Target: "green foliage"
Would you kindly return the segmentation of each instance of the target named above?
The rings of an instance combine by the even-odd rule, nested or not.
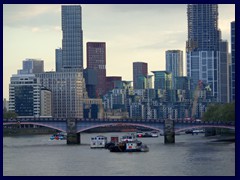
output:
[[[4,111],[3,114],[3,118],[5,119],[16,118],[17,116],[18,115],[14,112],[12,111]]]
[[[203,118],[204,121],[235,121],[235,103],[231,103],[227,104],[220,104],[210,105],[207,110],[208,111],[204,113]]]

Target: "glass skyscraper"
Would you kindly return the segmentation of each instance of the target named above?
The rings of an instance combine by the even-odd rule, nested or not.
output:
[[[144,80],[145,78],[148,74],[148,64],[144,62],[133,62],[133,88],[136,89],[144,89]]]
[[[90,69],[94,69],[97,75],[96,95],[96,97],[100,97],[105,94],[106,82],[106,43],[104,42],[87,42],[87,68]]]
[[[183,76],[183,51],[179,50],[169,50],[167,51],[166,52],[166,71],[171,72],[172,74],[173,89],[174,87],[175,89],[176,84],[175,79],[176,77],[180,77]]]
[[[63,5],[62,8],[62,67],[66,69],[73,69],[75,68],[80,69],[78,68],[83,69],[83,38],[82,25],[82,21],[81,6],[79,5]]]
[[[218,5],[216,4],[188,4],[187,8],[188,28],[188,29],[187,52],[192,51],[217,51],[219,47],[220,32],[218,28]]]
[[[209,85],[211,90],[212,95],[216,101],[221,102],[226,102],[227,100],[227,74],[227,48],[222,47],[227,45],[222,43],[220,30],[218,28],[218,4],[188,4],[187,8],[188,26],[188,39],[186,43],[187,72],[187,76],[191,79],[191,88],[192,92],[196,89],[200,79],[205,85]],[[220,74],[225,74],[224,76]]]

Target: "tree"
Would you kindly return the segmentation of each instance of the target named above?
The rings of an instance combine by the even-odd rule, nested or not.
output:
[[[203,118],[204,121],[235,121],[235,103],[230,103],[226,104],[218,104],[210,105],[207,110],[208,111],[204,113]]]
[[[4,119],[16,118],[17,116],[17,114],[13,111],[4,111],[3,116]]]

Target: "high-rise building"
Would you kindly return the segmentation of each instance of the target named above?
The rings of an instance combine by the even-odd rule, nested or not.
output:
[[[154,89],[158,90],[159,89],[169,90],[172,89],[172,74],[170,72],[164,71],[152,71],[152,72],[154,75]]]
[[[175,77],[179,77],[183,76],[183,51],[179,50],[169,50],[167,51],[166,52],[166,71],[170,72],[172,73],[173,83],[173,87],[174,89],[176,85],[175,78]]]
[[[105,94],[106,90],[105,91],[106,83],[106,43],[104,42],[87,42],[87,68],[90,69],[94,69],[96,72],[97,76],[96,95],[98,97],[99,97]]]
[[[40,80],[41,87],[47,88],[47,89],[51,90],[52,94],[52,116],[58,118],[68,118],[70,117],[83,118],[83,100],[86,96],[85,81],[83,77],[83,73],[80,69],[78,72],[48,72],[36,74],[36,75]]]
[[[228,42],[226,41],[221,40],[219,46],[220,55],[219,58],[218,77],[219,87],[218,91],[219,93],[219,101],[223,103],[225,103],[229,102],[229,96],[228,98],[229,92],[229,67],[228,69],[229,63],[229,57],[228,46]]]
[[[82,21],[82,15],[81,6],[79,5],[63,5],[61,10],[62,12],[62,67],[64,68],[75,69],[79,69],[77,68],[83,69],[83,42]]]
[[[95,70],[93,69],[89,69],[87,68],[83,70],[83,75],[85,80],[87,93],[88,93],[88,97],[91,98],[95,98],[97,97],[96,92],[97,78],[97,74]]]
[[[59,48],[55,50],[55,58],[56,68],[56,72],[61,72],[62,70],[62,50],[63,49]]]
[[[218,5],[216,4],[188,4],[187,8],[188,30],[188,39],[186,44],[187,52],[198,51],[218,51],[219,47],[220,32],[218,28]]]
[[[20,70],[18,70],[18,74],[31,74],[40,73],[44,72],[44,62],[43,60],[35,59],[27,59],[23,61],[22,64],[22,69]]]
[[[230,102],[235,101],[235,21],[234,21],[232,22],[231,23],[231,55],[230,70],[231,70],[230,75],[231,79],[230,77]]]
[[[40,96],[41,88],[40,79],[38,78],[33,74],[21,74],[19,75],[12,75],[10,82],[9,89],[9,109],[10,111],[14,111],[18,116],[39,117],[40,115]]]
[[[188,4],[187,10],[188,24],[188,39],[186,45],[187,71],[187,75],[191,80],[191,91],[194,91],[198,85],[199,79],[205,84],[209,85],[211,90],[212,95],[215,101],[222,102],[226,102],[226,97],[227,97],[225,89],[227,81],[226,79],[227,77],[227,59],[226,52],[220,51],[223,50],[225,45],[221,43],[221,34],[218,28],[218,4]],[[220,76],[222,72],[224,75]]]
[[[148,64],[144,62],[133,62],[133,88],[136,89],[144,89],[145,83],[144,83],[146,78],[148,74]]]
[[[117,83],[122,81],[122,77],[120,76],[109,76],[107,77],[106,78],[106,94],[109,90],[110,91],[115,88],[116,88],[116,85],[120,83]]]

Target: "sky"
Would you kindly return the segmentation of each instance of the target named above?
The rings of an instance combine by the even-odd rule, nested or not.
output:
[[[186,76],[186,71],[185,46],[187,38],[187,4],[87,4],[82,4],[82,22],[83,36],[84,68],[86,68],[86,42],[106,42],[106,70],[107,76],[122,76],[122,80],[132,80],[132,63],[138,61],[148,63],[148,72],[159,70],[165,70],[165,50],[182,50],[184,55],[184,73]],[[17,74],[17,70],[22,69],[22,61],[28,58],[40,59],[44,60],[44,67],[45,71],[55,71],[55,49],[63,46],[62,45],[61,18],[61,4],[3,4],[3,98],[9,99],[9,86],[11,74]],[[235,4],[219,4],[219,28],[222,32],[222,39],[229,41],[229,52],[230,50],[230,23],[235,20]]]

